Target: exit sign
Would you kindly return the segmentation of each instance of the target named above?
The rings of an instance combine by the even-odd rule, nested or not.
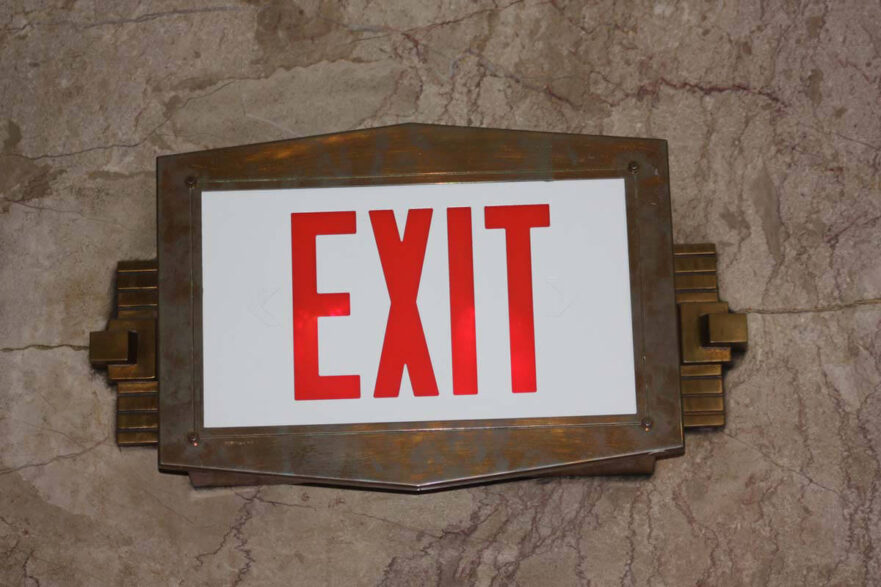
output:
[[[203,191],[201,208],[204,422],[208,428],[583,416],[636,414],[636,397],[624,179],[603,179],[216,191]]]
[[[539,475],[651,472],[657,458],[682,453],[682,407],[666,142],[660,140],[417,125],[404,125],[162,157],[158,161],[158,289],[121,291],[119,316],[94,357],[137,362],[112,371],[117,378],[155,377],[152,381],[125,383],[126,407],[158,401],[157,414],[122,414],[126,425],[157,424],[160,469],[187,472],[194,484],[313,483],[419,491],[486,481]],[[148,281],[128,272],[120,287],[133,287]],[[135,346],[126,327],[142,329]],[[156,309],[132,307],[156,299]],[[148,346],[156,339],[155,366]]]

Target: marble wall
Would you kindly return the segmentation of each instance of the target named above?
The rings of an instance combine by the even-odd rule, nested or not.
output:
[[[0,585],[331,584],[656,584],[660,585],[879,584],[881,580],[881,8],[877,2],[687,2],[463,1],[183,1],[14,0],[0,4],[0,551]],[[105,326],[116,261],[155,255],[155,156],[164,154],[396,123],[404,121],[664,138],[669,142],[676,241],[715,241],[719,246],[722,296],[737,310],[749,312],[751,350],[727,376],[729,423],[721,432],[688,435],[686,456],[660,462],[654,477],[525,481],[421,496],[297,487],[192,490],[184,477],[158,474],[152,449],[119,450],[113,442],[114,397],[103,376],[87,363],[88,332]]]

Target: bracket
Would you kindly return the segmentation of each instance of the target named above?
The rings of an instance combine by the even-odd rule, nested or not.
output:
[[[159,416],[157,358],[158,276],[157,260],[120,262],[117,269],[116,286],[115,317],[110,319],[106,330],[90,333],[89,358],[93,366],[106,366],[109,380],[117,385],[117,424],[116,437],[118,446],[158,445],[158,426]]]
[[[674,273],[676,296],[679,312],[681,394],[683,411],[683,426],[687,429],[725,426],[725,415],[722,367],[732,361],[732,350],[745,350],[748,339],[746,314],[729,313],[728,303],[719,301],[715,244],[704,244],[674,245]]]

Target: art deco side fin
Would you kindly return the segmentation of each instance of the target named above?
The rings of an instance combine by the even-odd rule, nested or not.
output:
[[[120,262],[117,269],[115,311],[105,331],[90,333],[89,354],[92,366],[106,366],[109,380],[116,384],[117,398],[116,438],[118,446],[157,445],[159,416],[157,359],[158,265],[156,260]]]
[[[732,350],[745,350],[748,338],[746,314],[729,313],[728,303],[719,301],[716,250],[714,243],[674,245],[674,264],[676,299],[679,310],[679,321],[683,426],[687,429],[725,426],[725,409],[722,368],[732,361]]]

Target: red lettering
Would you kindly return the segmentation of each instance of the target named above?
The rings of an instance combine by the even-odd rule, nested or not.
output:
[[[350,314],[349,293],[325,293],[320,295],[317,291],[316,235],[352,234],[356,232],[356,213],[345,212],[291,213],[291,220],[294,365],[295,400],[351,399],[360,397],[360,377],[356,375],[319,376],[318,349],[318,316],[346,316]]]
[[[400,238],[393,210],[370,211],[369,213],[390,299],[390,308],[373,397],[398,397],[405,364],[415,396],[435,396],[439,394],[417,305],[417,298],[432,214],[432,209],[409,210],[403,239]]]
[[[513,393],[533,392],[537,390],[535,355],[535,345],[531,256],[530,228],[550,226],[549,204],[537,205],[490,206],[485,208],[485,225],[487,229],[504,229],[506,237],[507,268],[512,389]]]
[[[449,269],[452,355],[453,395],[472,395],[477,393],[477,366],[475,312],[473,252],[471,212],[470,207],[447,208],[448,256]]]

